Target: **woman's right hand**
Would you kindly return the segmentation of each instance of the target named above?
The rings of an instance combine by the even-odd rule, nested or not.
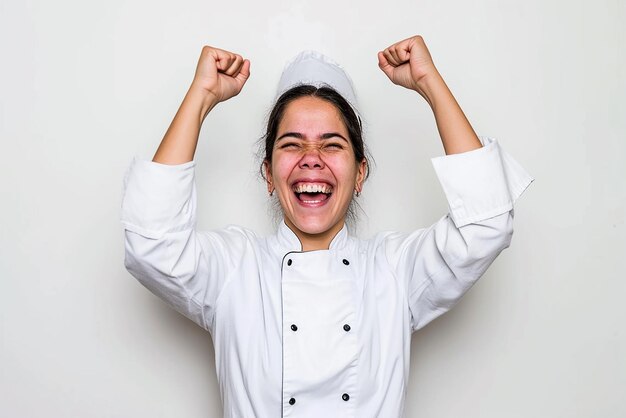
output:
[[[198,89],[207,95],[212,96],[211,100],[216,104],[227,100],[236,95],[240,92],[250,75],[250,61],[242,58],[242,56],[231,52],[208,46],[204,46],[197,65],[196,71],[192,85],[192,89]]]

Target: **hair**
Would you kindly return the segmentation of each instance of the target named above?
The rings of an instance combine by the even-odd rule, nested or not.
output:
[[[368,160],[364,142],[361,121],[348,101],[332,87],[326,85],[319,87],[307,84],[302,84],[291,88],[283,93],[277,100],[273,107],[268,119],[266,131],[262,138],[263,144],[263,161],[260,168],[262,177],[265,179],[264,167],[265,163],[271,164],[272,160],[272,153],[278,132],[278,128],[287,107],[290,103],[302,97],[315,97],[326,101],[332,104],[339,112],[348,131],[350,141],[352,145],[355,155],[355,162],[359,163],[364,160]],[[366,179],[369,173],[369,169],[366,173]]]
[[[355,153],[355,165],[366,160],[366,170],[364,181],[369,177],[370,172],[369,168],[371,159],[364,143],[362,123],[359,117],[346,99],[332,87],[325,85],[318,87],[308,84],[300,84],[282,93],[275,103],[268,117],[265,133],[260,140],[258,155],[263,157],[260,166],[260,173],[262,178],[267,181],[265,174],[265,164],[271,164],[273,151],[278,132],[278,128],[288,105],[297,99],[304,97],[315,97],[323,100],[333,105],[339,112],[349,134],[349,139]],[[356,206],[361,209],[356,201],[352,198],[346,216],[347,221],[353,229],[356,225]],[[281,206],[275,201],[273,213],[276,222],[278,217],[276,209]]]

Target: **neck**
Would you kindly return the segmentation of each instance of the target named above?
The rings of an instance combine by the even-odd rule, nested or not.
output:
[[[341,222],[334,226],[330,229],[322,233],[316,234],[311,234],[301,231],[287,219],[285,217],[285,223],[294,233],[298,238],[302,246],[302,251],[306,251],[325,250],[329,249],[330,244],[339,231],[343,228],[344,222]]]

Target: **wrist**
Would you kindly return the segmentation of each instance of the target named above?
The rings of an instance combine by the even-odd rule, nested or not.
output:
[[[435,100],[442,95],[448,92],[448,88],[439,72],[435,69],[434,71],[427,74],[420,78],[420,79],[415,85],[414,90],[418,92],[430,105],[432,107]]]
[[[218,98],[212,93],[208,91],[202,87],[192,83],[189,89],[185,98],[185,101],[187,101],[199,110],[202,120],[219,102]]]

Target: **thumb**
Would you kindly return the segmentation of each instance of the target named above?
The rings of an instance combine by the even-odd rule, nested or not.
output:
[[[378,53],[378,63],[379,67],[387,76],[390,80],[392,80],[392,76],[393,74],[394,68],[387,60],[384,55],[382,51]]]

